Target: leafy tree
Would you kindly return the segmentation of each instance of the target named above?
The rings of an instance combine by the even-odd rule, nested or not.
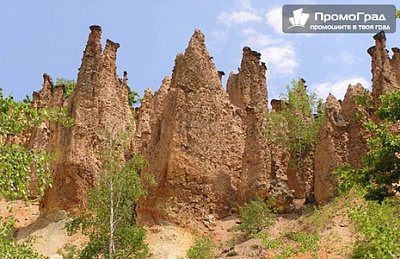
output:
[[[137,92],[132,90],[129,87],[128,94],[128,99],[129,105],[133,106],[138,103],[141,102],[142,98],[140,98],[140,96]]]
[[[315,93],[308,94],[303,80],[299,79],[298,81],[292,80],[292,86],[287,86],[287,94],[281,94],[281,106],[282,110],[277,112],[273,111],[268,114],[269,123],[266,131],[266,137],[272,150],[271,155],[275,154],[280,149],[286,149],[290,156],[289,166],[298,171],[304,184],[305,190],[305,172],[307,168],[306,159],[312,159],[313,153],[317,140],[318,132],[323,120],[323,104],[322,99],[318,99]]]
[[[146,164],[141,156],[137,154],[133,155],[128,161],[124,161],[124,155],[127,148],[127,137],[119,134],[108,134],[107,138],[108,142],[108,146],[103,150],[107,151],[102,155],[103,167],[99,180],[99,185],[88,191],[87,208],[82,209],[82,215],[76,218],[67,224],[67,230],[72,233],[81,228],[84,234],[88,236],[90,240],[87,245],[80,253],[80,258],[96,258],[102,256],[112,258],[116,257],[121,258],[144,258],[148,252],[147,246],[144,242],[146,231],[136,223],[136,218],[135,207],[140,197],[146,194],[140,181],[140,173]]]
[[[77,82],[73,79],[57,78],[56,80],[56,84],[54,85],[64,85],[65,89],[63,97],[64,96],[66,98],[72,95],[72,94],[75,89]]]
[[[374,200],[383,201],[385,197],[391,196],[400,191],[399,180],[400,182],[400,136],[394,126],[400,119],[400,91],[386,94],[380,97],[381,101],[381,105],[376,113],[377,117],[382,121],[378,124],[371,122],[365,122],[364,126],[372,133],[372,137],[369,138],[367,142],[370,150],[363,158],[363,167],[354,169],[347,165],[341,167],[335,172],[339,176],[340,184],[339,188],[343,191],[347,191],[355,186],[360,187],[364,193],[365,198],[369,200]]]
[[[237,230],[246,232],[248,234],[255,234],[261,231],[263,228],[273,224],[277,215],[269,208],[269,204],[265,202],[262,198],[258,197],[256,199],[246,203],[239,207],[239,211],[241,223],[238,227],[237,225]]]
[[[64,109],[40,109],[38,110],[31,108],[31,100],[27,97],[21,102],[15,101],[12,96],[5,97],[0,88],[0,199],[6,198],[9,202],[18,199],[22,199],[28,201],[30,195],[39,196],[43,194],[46,187],[50,185],[50,176],[49,163],[51,158],[49,154],[38,150],[25,148],[17,139],[27,130],[44,122],[51,122],[60,121],[66,126],[70,125],[71,121],[67,117]],[[0,218],[0,253],[3,258],[41,258],[34,250],[29,241],[20,244],[13,236],[13,226],[15,221],[11,218]],[[35,167],[38,178],[36,193],[28,193],[28,189],[30,178],[31,167]]]

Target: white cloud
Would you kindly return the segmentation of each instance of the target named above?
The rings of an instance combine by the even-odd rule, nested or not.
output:
[[[241,32],[242,34],[247,35],[256,34],[256,31],[252,28],[245,28],[247,29],[242,29]]]
[[[232,11],[227,12],[225,11],[219,14],[220,15],[216,18],[220,21],[226,24],[228,27],[232,25],[239,25],[250,22],[259,22],[263,20],[263,17],[260,16],[258,11],[251,6],[251,1],[249,0],[236,0],[236,4]]]
[[[283,34],[282,27],[282,11],[281,7],[279,8],[275,8],[266,13],[266,16],[265,14],[267,24],[276,32],[280,34]]]
[[[289,43],[285,43],[287,44],[277,46],[273,46],[265,48],[261,50],[262,57],[262,61],[266,62],[268,67],[268,71],[272,74],[294,74],[296,69],[299,65],[296,57],[294,47]]]
[[[311,89],[316,91],[316,92],[320,98],[326,99],[329,94],[330,93],[334,95],[337,99],[343,99],[349,85],[349,84],[354,85],[358,84],[356,83],[360,83],[366,88],[370,88],[370,82],[365,79],[365,78],[357,76],[351,76],[353,77],[346,78],[342,78],[332,82],[326,82],[318,84],[311,86]]]
[[[255,33],[249,34],[249,35],[244,44],[256,50],[260,50],[261,56],[261,60],[267,64],[269,74],[289,74],[293,75],[295,71],[299,64],[297,59],[295,50],[293,44],[290,42],[272,35],[259,33],[253,32]]]
[[[284,41],[281,39],[277,39],[275,36],[266,34],[257,33],[253,33],[246,39],[245,44],[250,46],[253,48],[261,48],[275,44],[280,44]]]
[[[323,60],[326,62],[331,63],[335,62],[336,63],[346,64],[350,65],[355,63],[356,62],[362,62],[363,60],[363,58],[357,57],[347,51],[340,51],[335,53],[323,56]]]
[[[210,33],[212,34],[210,34],[213,39],[218,40],[225,40],[227,37],[227,33],[225,31],[219,30],[215,30]]]
[[[218,20],[219,20],[229,26],[236,24],[242,24],[248,22],[258,22],[262,20],[262,17],[251,11],[233,11],[229,13],[227,12],[223,12],[218,16]]]
[[[237,0],[236,3],[240,8],[247,10],[253,10],[251,6],[251,1],[249,0]]]

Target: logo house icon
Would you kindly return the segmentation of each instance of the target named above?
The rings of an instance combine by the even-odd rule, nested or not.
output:
[[[310,15],[306,13],[303,13],[303,8],[299,8],[301,9],[294,10],[293,13],[293,17],[289,17],[289,22],[293,25],[287,28],[288,29],[295,27],[305,27],[305,25],[308,20]]]

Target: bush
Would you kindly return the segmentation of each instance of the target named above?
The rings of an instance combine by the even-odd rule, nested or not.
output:
[[[364,237],[356,242],[356,247],[353,251],[353,258],[400,258],[400,248],[399,244],[400,236],[400,202],[386,201],[381,204],[375,201],[370,201],[364,206],[357,208],[353,208],[349,210],[349,216],[356,224],[357,228]]]
[[[64,85],[65,89],[63,96],[66,98],[72,95],[72,94],[75,89],[77,82],[73,79],[58,78],[57,77],[55,86],[60,85]]]
[[[213,258],[213,253],[214,245],[209,236],[203,236],[198,233],[198,231],[195,231],[195,238],[193,246],[188,250],[187,255],[189,259],[209,259]]]
[[[237,228],[237,230],[245,232],[248,234],[254,234],[260,232],[263,228],[273,224],[277,215],[269,209],[269,204],[265,203],[262,198],[258,197],[254,200],[244,204],[243,206],[239,206],[239,211],[240,215],[241,223]]]
[[[0,252],[1,258],[7,259],[20,258],[25,258],[29,259],[44,258],[44,257],[38,254],[35,250],[33,246],[33,240],[29,238],[24,243],[19,243],[17,239],[13,237],[14,232],[13,227],[15,220],[10,218],[2,219],[4,218],[0,217]]]
[[[129,88],[128,91],[128,99],[129,105],[133,107],[136,104],[140,102],[141,102],[142,98],[140,98],[139,94],[135,91],[134,91]]]

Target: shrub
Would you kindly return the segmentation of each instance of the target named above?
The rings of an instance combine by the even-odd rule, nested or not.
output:
[[[237,230],[245,232],[248,234],[254,234],[260,232],[263,228],[273,224],[277,215],[269,208],[269,204],[263,201],[263,198],[257,197],[256,199],[246,203],[239,207],[239,211],[240,215],[241,223],[237,228]]]
[[[189,259],[209,259],[213,258],[213,253],[214,245],[209,236],[203,236],[198,233],[198,231],[195,231],[195,238],[193,246],[188,250],[187,255]]]
[[[353,258],[400,258],[400,248],[399,244],[400,236],[400,202],[386,201],[381,204],[375,201],[370,201],[365,205],[358,208],[353,208],[349,210],[349,216],[356,224],[357,228],[364,237],[357,241],[356,247],[353,251]]]
[[[65,89],[63,96],[66,98],[67,97],[71,96],[71,95],[75,89],[77,82],[73,79],[57,78],[56,80],[56,84],[54,85],[64,85]]]

